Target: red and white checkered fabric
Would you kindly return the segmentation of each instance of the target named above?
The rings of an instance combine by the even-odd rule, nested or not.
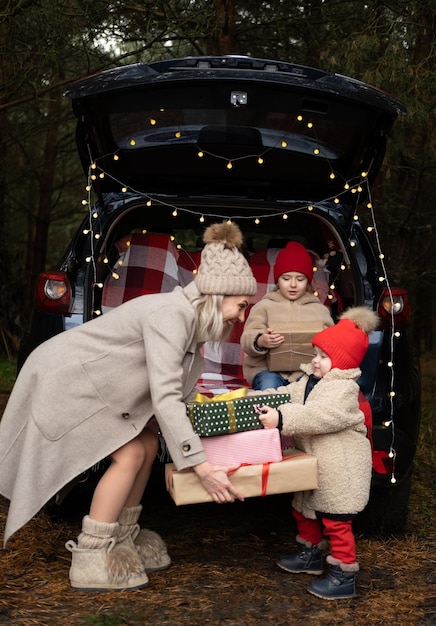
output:
[[[102,299],[102,308],[104,312],[138,296],[146,294],[169,292],[179,285],[185,286],[192,281],[194,268],[196,270],[196,264],[193,256],[184,251],[178,250],[173,241],[168,234],[150,233],[143,234],[133,234],[127,242],[119,242],[118,249],[125,248],[104,285]]]
[[[124,238],[116,244],[121,256],[108,277],[103,289],[102,300],[103,313],[131,299],[144,294],[170,292],[178,285],[185,286],[192,281],[201,259],[201,252],[188,252],[178,249],[170,235],[162,233],[138,233]],[[199,391],[206,395],[213,396],[248,385],[243,376],[242,368],[244,356],[240,348],[240,339],[243,329],[243,324],[235,324],[228,340],[221,345],[206,343],[203,349],[203,354],[205,361],[205,370],[198,384]],[[252,299],[252,304],[256,303],[269,291],[274,288],[273,267],[280,248],[270,248],[256,252],[249,257],[249,263],[257,282],[257,293]],[[328,273],[324,272],[316,278],[328,283]]]

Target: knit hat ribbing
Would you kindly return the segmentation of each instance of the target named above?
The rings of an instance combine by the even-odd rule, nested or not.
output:
[[[366,353],[369,343],[368,334],[377,328],[379,321],[378,316],[372,311],[364,307],[354,307],[342,314],[337,324],[321,331],[314,336],[312,340],[312,345],[320,348],[331,360],[332,368],[345,369],[350,369],[359,367]]]
[[[203,238],[205,245],[201,255],[201,262],[194,280],[200,293],[220,295],[241,295],[254,296],[257,291],[257,284],[249,265],[240,250],[243,240],[242,234],[238,226],[232,222],[226,221],[220,223],[213,224],[206,229]]]
[[[302,244],[294,241],[289,241],[285,248],[278,253],[274,267],[274,282],[277,283],[279,277],[286,272],[298,272],[306,276],[309,282],[311,282],[313,278],[313,263],[310,255]]]

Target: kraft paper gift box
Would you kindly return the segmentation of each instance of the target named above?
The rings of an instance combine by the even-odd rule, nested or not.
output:
[[[284,372],[297,371],[302,363],[308,363],[312,361],[313,353],[312,340],[315,334],[323,329],[322,323],[317,324],[317,322],[303,323],[294,323],[295,327],[295,331],[291,332],[281,332],[280,329],[273,329],[284,336],[284,341],[280,346],[270,349],[267,358],[267,363],[269,371],[280,371]]]
[[[243,463],[256,464],[261,464],[269,462],[280,462],[283,458],[280,433],[277,428],[268,429],[262,428],[262,429],[203,438],[202,442],[208,461],[213,465],[239,465]]]
[[[242,465],[235,472],[230,474],[229,478],[233,485],[242,493],[245,498],[316,489],[318,485],[317,462],[316,457],[304,453],[298,450],[287,450],[288,454],[281,462],[255,465]],[[176,505],[182,505],[212,502],[212,498],[203,487],[193,470],[176,471],[175,464],[166,464],[165,471],[166,485],[169,492]]]
[[[202,437],[208,437],[258,429],[262,429],[255,407],[265,405],[277,408],[281,405],[290,402],[290,394],[269,394],[248,396],[246,387],[211,398],[197,394],[197,396],[201,401],[187,403],[187,413],[196,434]]]

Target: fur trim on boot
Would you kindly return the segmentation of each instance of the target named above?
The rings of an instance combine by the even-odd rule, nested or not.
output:
[[[142,506],[123,508],[119,517],[119,534],[118,541],[120,546],[127,545],[136,550],[140,558],[145,571],[159,571],[168,569],[171,564],[171,559],[168,554],[166,544],[156,532],[146,529],[141,529],[137,522],[142,510]]]
[[[72,561],[69,574],[71,585],[74,589],[89,591],[137,589],[145,587],[148,583],[148,579],[136,550],[117,545],[118,523],[107,524],[94,521],[88,516],[84,516],[82,526],[82,532],[79,536],[77,545],[74,541],[69,541],[65,544],[67,549],[72,553]]]

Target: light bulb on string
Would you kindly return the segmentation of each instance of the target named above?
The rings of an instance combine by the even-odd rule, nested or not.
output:
[[[226,168],[230,170],[233,168],[233,165],[231,161],[228,161],[226,165]]]
[[[260,166],[261,165],[265,162],[264,161],[262,157],[258,157],[257,162]]]
[[[205,220],[204,216],[202,214],[199,220],[202,224]]]
[[[257,226],[260,222],[259,218],[256,218],[254,221],[254,222]]]
[[[287,220],[288,218],[288,216],[285,212],[282,217],[283,220]]]
[[[197,154],[198,157],[201,158],[205,155],[204,154],[202,151],[199,151]]]

